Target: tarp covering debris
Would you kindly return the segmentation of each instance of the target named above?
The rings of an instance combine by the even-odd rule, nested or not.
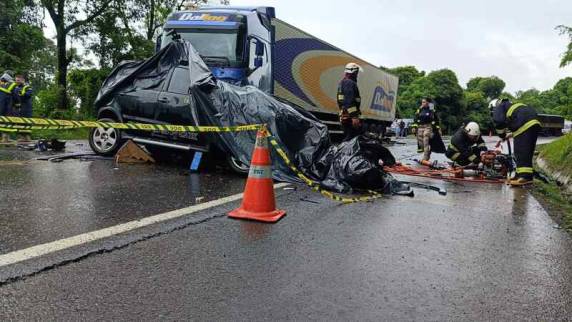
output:
[[[362,136],[336,146],[330,143],[326,126],[318,121],[314,116],[298,107],[284,103],[252,86],[240,87],[216,80],[198,54],[189,42],[174,42],[165,47],[153,57],[143,62],[125,62],[116,67],[104,83],[96,101],[96,106],[103,106],[112,100],[117,93],[160,86],[167,76],[170,70],[181,65],[187,65],[190,73],[190,105],[196,108],[200,125],[229,126],[265,123],[272,134],[300,170],[327,189],[338,192],[351,192],[370,189],[387,192],[396,192],[410,189],[398,183],[388,174],[384,172],[378,161],[382,159],[387,166],[395,161],[388,150],[384,148],[378,140]],[[256,132],[236,132],[234,133],[213,133],[210,139],[220,149],[231,154],[245,164],[249,164],[255,141]],[[274,180],[291,182],[299,182],[298,177],[292,172],[275,151],[272,151]]]

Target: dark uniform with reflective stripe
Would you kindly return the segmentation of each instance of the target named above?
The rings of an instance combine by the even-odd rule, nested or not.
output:
[[[525,105],[520,103],[512,104],[508,101],[503,101],[500,105],[494,108],[493,113],[493,119],[497,133],[500,138],[504,139],[508,130],[511,130],[514,140],[514,152],[517,166],[516,171],[518,177],[532,179],[534,171],[532,161],[538,135],[541,125],[537,117],[537,113],[534,108]]]
[[[15,89],[17,84],[14,82],[6,82],[0,86],[0,116],[13,116],[13,104],[17,99],[17,95]]]
[[[429,144],[428,138],[424,138],[424,135],[423,131],[429,130],[431,138],[434,134],[434,131],[440,129],[440,122],[438,117],[434,109],[429,106],[418,108],[415,114],[413,123],[411,127],[417,129],[418,149],[418,153],[425,153],[424,159],[429,159],[430,153],[430,147],[424,146]]]
[[[488,150],[481,135],[476,142],[472,140],[462,127],[453,135],[445,155],[451,160],[462,166],[470,165],[470,163],[477,164],[481,163],[480,153]]]
[[[17,100],[14,105],[18,112],[18,116],[23,117],[32,117],[32,97],[33,91],[31,86],[23,84],[16,87],[15,90],[17,94]]]
[[[348,74],[340,82],[338,86],[337,97],[337,101],[340,112],[340,121],[344,134],[344,141],[349,140],[358,135],[361,134],[361,128],[357,128],[352,125],[352,119],[357,118],[361,115],[360,107],[361,101],[359,90],[355,76]]]

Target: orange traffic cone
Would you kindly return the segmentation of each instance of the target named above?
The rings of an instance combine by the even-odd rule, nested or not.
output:
[[[243,198],[242,205],[228,214],[229,217],[239,219],[247,219],[266,222],[276,222],[285,215],[285,211],[276,209],[273,183],[272,178],[272,169],[271,160],[268,143],[268,134],[266,129],[262,129],[257,132],[256,142],[253,154],[248,177],[245,188]]]

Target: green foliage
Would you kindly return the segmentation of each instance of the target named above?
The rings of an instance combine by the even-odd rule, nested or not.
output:
[[[415,80],[426,75],[424,71],[419,71],[413,66],[401,66],[396,68],[386,69],[386,70],[391,73],[395,75],[399,78],[399,88],[402,89],[406,88],[410,84]]]
[[[78,119],[77,114],[75,110],[65,110],[58,109],[58,96],[61,90],[61,88],[54,84],[51,84],[44,89],[37,92],[34,98],[33,107],[33,117],[47,118],[70,119]],[[75,105],[76,101],[72,98],[71,103]]]
[[[464,91],[464,99],[466,106],[466,111],[468,116],[465,122],[469,121],[473,121],[478,123],[484,133],[489,131],[493,129],[493,125],[488,106],[488,99],[485,94],[479,91]]]
[[[560,25],[555,28],[559,31],[560,36],[561,35],[567,35],[570,41],[570,42],[567,47],[567,49],[562,55],[560,66],[560,67],[564,67],[572,63],[572,28],[567,26],[561,25]]]
[[[38,9],[32,1],[16,0],[11,1],[0,1],[0,71],[8,69],[18,73],[25,73],[34,68],[34,61],[38,59],[38,55],[42,50],[46,48],[48,41],[44,38],[43,33],[38,15]]]
[[[111,68],[123,60],[139,60],[149,57],[154,53],[155,45],[155,39],[170,13],[178,8],[184,2],[180,0],[114,0],[109,9],[95,19],[92,24],[82,29],[82,33],[87,39],[87,48],[98,57],[100,67]],[[195,7],[208,2],[207,0],[184,1],[185,3]],[[220,4],[228,4],[228,0],[221,0]],[[95,37],[87,38],[89,34]]]
[[[483,93],[487,99],[499,98],[506,85],[504,81],[499,78],[495,76],[490,77],[477,77],[470,79],[467,85],[467,90],[472,91],[478,91]]]
[[[90,69],[84,70],[76,69],[71,71],[68,76],[69,87],[71,95],[79,100],[79,108],[78,112],[81,119],[91,119],[96,117],[95,112],[94,103],[101,85],[110,72],[110,69]]]
[[[559,80],[552,89],[541,92],[535,89],[517,92],[516,95],[515,100],[534,107],[541,113],[561,115],[568,119],[572,119],[572,76]]]
[[[441,118],[442,128],[447,132],[453,131],[458,128],[463,120],[465,105],[464,101],[463,90],[458,83],[458,80],[454,72],[448,69],[444,69],[431,72],[425,76],[425,72],[417,72],[416,68],[405,67],[399,71],[407,70],[407,75],[412,75],[405,82],[415,78],[411,83],[405,85],[404,88],[400,88],[397,103],[402,117],[407,117],[412,118],[415,112],[419,106],[422,98],[427,97],[434,99],[439,117]]]
[[[548,164],[551,169],[561,172],[566,175],[572,176],[572,134],[569,133],[550,143],[543,146],[540,155]]]
[[[34,98],[33,107],[33,116],[42,118],[50,116],[55,109],[58,103],[58,93],[57,86],[51,85],[46,88],[37,92]]]
[[[90,129],[86,128],[77,128],[79,129],[61,130],[36,130],[32,131],[32,139],[48,139],[71,140],[87,140],[89,136]]]

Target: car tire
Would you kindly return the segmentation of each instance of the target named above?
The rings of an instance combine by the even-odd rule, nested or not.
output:
[[[103,128],[93,128],[89,133],[89,139],[88,137],[89,144],[92,150],[97,154],[105,156],[109,156],[114,155],[121,146],[123,142],[121,138],[121,131],[116,129],[110,128],[107,129]],[[107,118],[102,118],[97,121],[104,122],[117,122],[116,120]]]
[[[244,164],[233,156],[228,156],[227,159],[227,163],[231,169],[233,171],[238,174],[243,175],[244,175],[248,174],[249,170],[249,165]]]

